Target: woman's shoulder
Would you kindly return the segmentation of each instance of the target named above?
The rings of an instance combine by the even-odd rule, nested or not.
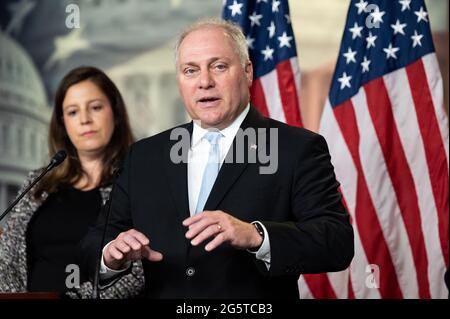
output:
[[[33,190],[31,189],[22,197],[20,201],[16,203],[16,204],[10,212],[6,222],[5,228],[5,233],[12,234],[17,232],[23,234],[30,219],[33,214],[39,205],[39,202],[35,200],[33,196],[32,197]],[[33,181],[37,177],[43,172],[43,168],[29,171],[25,180],[16,195],[16,198],[26,190]]]
[[[42,173],[45,169],[46,168],[37,168],[39,169],[32,170],[28,172],[27,177],[26,177],[17,194],[17,196],[18,196],[28,188]],[[35,191],[36,185],[30,190],[29,190],[27,194],[25,194],[24,198],[18,204],[26,202],[33,203],[36,201],[32,195]]]
[[[18,195],[21,193],[46,169],[44,168],[40,168],[38,169],[37,169],[29,171],[26,177],[19,190],[19,194],[16,195]]]
[[[41,168],[39,169],[37,169],[29,171],[22,184],[19,189],[18,195],[24,191],[42,172],[45,169]]]
[[[40,175],[45,169],[44,167],[40,167],[42,168],[35,169],[28,172],[26,180],[32,180]]]

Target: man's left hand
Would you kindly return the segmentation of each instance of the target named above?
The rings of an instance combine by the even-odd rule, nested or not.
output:
[[[254,249],[262,244],[262,238],[256,229],[252,224],[244,222],[222,211],[204,211],[184,220],[183,225],[190,228],[186,233],[186,238],[191,239],[191,244],[194,246],[198,245],[212,236],[213,238],[205,247],[206,251],[211,251],[223,243],[228,242],[234,247],[238,249]]]

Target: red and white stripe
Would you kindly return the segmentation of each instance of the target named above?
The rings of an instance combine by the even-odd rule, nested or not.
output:
[[[280,62],[275,69],[265,75],[255,79],[251,91],[251,97],[252,103],[264,116],[272,118],[294,126],[302,126],[299,97],[300,87],[300,72],[297,57],[292,57],[291,59]]]
[[[351,217],[355,233],[355,257],[348,271],[338,273],[303,276],[299,281],[300,295],[305,298],[447,298],[448,294],[443,278],[448,264],[448,176],[448,120],[443,108],[442,82],[435,54],[431,53],[406,67],[374,80],[361,87],[356,95],[333,109],[327,104],[322,115],[320,133],[327,139],[337,177],[341,184],[341,190]],[[371,274],[369,265],[377,265],[379,269],[379,287],[374,287],[366,284]]]

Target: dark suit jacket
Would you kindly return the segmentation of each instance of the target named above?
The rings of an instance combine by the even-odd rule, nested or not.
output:
[[[169,156],[171,148],[177,141],[170,140],[170,130],[140,141],[132,146],[125,162],[123,171],[117,182],[113,196],[112,209],[106,242],[112,240],[121,232],[134,228],[148,236],[152,248],[163,253],[164,261],[153,263],[143,260],[146,284],[145,292],[148,297],[162,298],[298,298],[297,280],[300,274],[339,271],[348,267],[353,256],[353,232],[348,215],[344,209],[325,140],[319,135],[304,129],[292,127],[274,120],[264,118],[252,107],[240,128],[278,128],[278,168],[275,174],[260,174],[260,162],[252,163],[247,159],[242,163],[224,163],[205,206],[205,210],[221,210],[247,222],[260,220],[268,230],[271,252],[270,270],[252,254],[244,250],[238,250],[225,243],[211,252],[205,252],[204,244],[193,248],[185,237],[187,229],[181,222],[190,215],[188,202],[187,163],[173,164]],[[101,233],[101,225],[91,231],[85,240],[84,266],[95,269],[96,249]],[[179,126],[192,132],[192,123]]]

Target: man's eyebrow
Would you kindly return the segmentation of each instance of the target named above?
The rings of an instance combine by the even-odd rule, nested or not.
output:
[[[217,61],[218,60],[225,59],[223,60],[228,60],[227,58],[221,57],[213,57],[208,60],[207,61],[208,64],[210,64]],[[193,61],[189,61],[181,64],[180,66],[197,66],[200,64],[198,63]]]

